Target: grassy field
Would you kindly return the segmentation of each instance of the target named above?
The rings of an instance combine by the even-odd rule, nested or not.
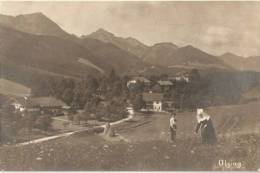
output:
[[[0,94],[4,94],[9,95],[22,97],[27,96],[29,96],[31,92],[31,89],[18,83],[8,80],[4,79],[5,78],[0,78]]]
[[[244,105],[213,107],[208,111],[211,115],[218,134],[218,142],[215,146],[201,144],[199,136],[193,134],[196,122],[194,112],[186,112],[178,114],[178,130],[177,143],[173,144],[169,141],[169,137],[168,133],[169,129],[168,123],[170,115],[164,114],[138,115],[132,120],[123,124],[113,127],[118,134],[128,140],[129,142],[104,139],[101,135],[84,134],[80,134],[48,142],[20,147],[2,147],[0,150],[0,168],[4,170],[79,170],[137,170],[154,171],[158,170],[166,171],[189,170],[256,170],[260,167],[259,158],[260,153],[259,148],[260,141],[259,134],[259,126],[260,122],[259,117],[259,102],[254,102]],[[236,163],[240,162],[242,166],[231,165],[230,167],[218,165],[220,159],[229,162]]]

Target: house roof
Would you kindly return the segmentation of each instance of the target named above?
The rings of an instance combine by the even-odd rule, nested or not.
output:
[[[7,95],[21,97],[27,97],[31,95],[31,89],[23,85],[6,79],[2,78],[0,78],[0,93],[4,95]]]
[[[164,81],[160,80],[158,81],[159,85],[167,86],[172,85],[174,84],[170,81],[166,80]]]
[[[162,101],[163,99],[163,94],[161,93],[143,93],[143,99],[145,102],[158,101]]]
[[[67,107],[67,104],[60,100],[53,97],[36,97],[38,98],[34,98],[30,99],[30,101],[32,104],[33,105],[37,105],[43,107]]]
[[[135,80],[136,80],[146,83],[151,83],[149,82],[151,81],[146,78],[141,76],[137,76],[132,78]]]

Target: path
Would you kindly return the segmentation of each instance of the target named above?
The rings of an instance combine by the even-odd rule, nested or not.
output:
[[[52,140],[54,139],[63,138],[61,137],[66,137],[76,134],[80,132],[82,132],[92,129],[90,128],[85,128],[83,129],[71,132],[64,133],[57,135],[46,137],[42,138],[29,141],[17,144],[16,146],[24,146],[26,145],[39,143]],[[131,115],[130,114],[127,118],[123,119],[120,120],[109,124],[113,125],[116,125],[130,120],[134,117]],[[92,127],[92,128],[96,128],[100,127],[105,128],[105,125],[101,125],[101,126]]]

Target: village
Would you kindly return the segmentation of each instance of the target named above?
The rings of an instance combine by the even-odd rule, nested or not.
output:
[[[84,114],[88,114],[86,110],[78,107],[76,108],[69,105],[64,101],[51,95],[47,96],[34,96],[31,88],[29,88],[21,84],[5,79],[1,79],[1,95],[2,103],[1,107],[9,107],[10,113],[16,114],[24,118],[33,116],[34,121],[40,125],[31,127],[37,127],[47,132],[51,129],[56,131],[54,134],[67,132],[105,124],[105,122],[112,122],[118,119],[104,119],[95,117],[95,112],[90,113],[87,118],[84,118]],[[184,84],[189,82],[189,73],[185,73],[170,77],[166,76],[158,77],[158,80],[152,81],[143,76],[133,76],[128,79],[126,83],[126,87],[129,92],[136,92],[136,90],[140,90],[138,95],[132,102],[129,97],[124,105],[123,110],[120,115],[121,119],[127,117],[127,115],[133,115],[136,111],[145,113],[152,112],[165,112],[175,110],[172,99],[166,96],[166,94],[179,84]],[[99,95],[99,104],[107,105],[109,101],[105,99],[104,96]],[[35,135],[30,134],[30,140],[33,136]],[[38,138],[36,134],[34,138]],[[53,134],[51,132],[47,135]],[[28,138],[25,138],[21,141],[25,140]],[[37,120],[38,117],[41,120]]]
[[[121,109],[107,109],[102,106],[111,104],[103,99],[94,111],[87,111],[86,108],[94,109],[86,103],[84,108],[75,110],[63,101],[53,96],[36,97],[31,95],[31,89],[22,85],[5,79],[1,79],[2,85],[0,92],[9,90],[11,94],[1,95],[1,99],[5,100],[1,106],[2,120],[2,129],[1,148],[3,153],[8,152],[10,156],[6,160],[0,159],[4,169],[13,169],[12,159],[21,160],[22,153],[26,152],[31,158],[25,160],[22,165],[19,160],[14,169],[25,169],[32,164],[33,170],[62,170],[66,168],[77,170],[81,168],[95,170],[125,170],[134,165],[137,170],[147,170],[147,167],[155,169],[165,170],[180,169],[185,165],[183,159],[189,162],[188,169],[219,170],[237,170],[254,169],[249,163],[255,163],[256,152],[247,155],[246,161],[241,162],[240,167],[236,165],[229,168],[219,165],[217,159],[224,156],[229,159],[238,154],[239,159],[245,158],[241,152],[248,152],[246,146],[251,145],[255,151],[255,135],[259,130],[258,124],[260,119],[255,116],[260,111],[254,108],[259,105],[259,101],[253,101],[239,105],[210,106],[207,111],[212,117],[217,131],[218,141],[217,145],[203,145],[194,134],[194,130],[196,123],[196,110],[192,107],[188,107],[186,101],[171,100],[166,91],[176,91],[176,85],[188,85],[195,79],[189,75],[166,80],[162,75],[153,85],[151,80],[143,76],[134,76],[125,82],[127,90],[135,90],[135,86],[142,83],[143,89],[131,102],[126,102]],[[171,112],[177,113],[178,127],[176,143],[170,140],[169,121]],[[211,161],[204,163],[194,161],[207,158]],[[113,111],[117,113],[121,112],[123,116],[110,116]],[[242,118],[246,123],[238,124]],[[246,141],[237,143],[241,138]],[[12,146],[16,146],[17,150],[12,150]],[[185,103],[185,106],[176,103]],[[234,145],[240,146],[233,149]],[[236,129],[239,133],[233,133]],[[98,116],[94,115],[95,110]],[[144,158],[149,158],[149,162]],[[122,155],[122,151],[126,153]],[[154,153],[157,153],[155,158]],[[138,165],[136,159],[138,158]]]

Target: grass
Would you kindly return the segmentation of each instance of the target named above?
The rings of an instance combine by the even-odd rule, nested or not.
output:
[[[17,96],[21,97],[28,96],[30,95],[31,91],[31,89],[18,83],[8,80],[4,79],[5,78],[0,78],[0,92],[1,94]]]
[[[259,149],[260,140],[259,131],[259,102],[255,102],[244,105],[213,107],[208,110],[211,115],[218,133],[218,142],[215,146],[207,145],[202,145],[200,139],[192,134],[196,123],[193,116],[194,112],[186,112],[178,114],[178,133],[176,146],[169,142],[168,127],[169,116],[165,114],[156,114],[149,116],[139,116],[130,121],[115,127],[116,132],[125,138],[129,139],[129,143],[121,141],[108,141],[98,135],[94,135],[89,133],[84,133],[39,144],[30,145],[21,147],[15,147],[9,146],[0,148],[0,168],[4,170],[21,171],[35,170],[36,171],[67,171],[71,170],[80,171],[92,170],[135,171],[183,171],[188,170],[192,171],[231,170],[241,170],[254,171],[258,169],[260,165],[259,158],[260,154]],[[218,160],[224,160],[236,162],[241,162],[241,168],[234,167],[229,168],[218,166]],[[164,131],[164,135],[160,134]]]
[[[14,171],[21,170],[49,171],[88,170],[109,170],[118,171],[122,170],[149,171],[164,171],[191,170],[195,171],[202,170],[223,170],[218,165],[218,159],[238,161],[242,162],[242,168],[237,170],[256,170],[260,165],[256,163],[259,152],[258,147],[259,141],[259,136],[253,134],[249,135],[244,135],[236,136],[232,138],[221,138],[218,144],[214,146],[202,145],[195,138],[191,139],[179,140],[176,147],[166,141],[159,141],[159,140],[139,142],[130,144],[122,142],[109,142],[104,140],[98,136],[87,135],[70,137],[42,144],[32,145],[24,147],[8,147],[0,149],[1,161],[1,169]],[[227,170],[236,170],[236,168],[226,169]],[[234,144],[229,142],[234,139]]]

